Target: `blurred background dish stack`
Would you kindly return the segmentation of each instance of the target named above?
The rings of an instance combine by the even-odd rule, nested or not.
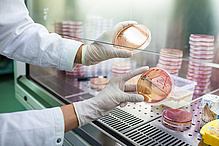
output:
[[[85,32],[84,36],[85,38],[93,40],[98,38],[99,37],[105,32],[109,30],[115,25],[114,23],[114,19],[112,18],[105,18],[97,16],[90,15],[89,14],[86,18],[84,25],[84,32]],[[86,41],[87,44],[92,43],[92,41]]]
[[[197,82],[197,85],[195,87],[195,94],[199,94],[198,95],[206,93],[208,87],[210,83],[210,79],[212,71],[212,67],[204,65],[203,62],[210,63],[213,61],[214,53],[214,36],[209,35],[195,34],[191,34],[189,39],[190,49],[190,61],[189,61],[187,77],[190,80],[192,80]],[[198,63],[199,61],[202,62],[202,64]]]
[[[116,77],[120,75],[124,74],[129,71],[131,70],[131,65],[129,61],[124,61],[126,60],[122,61],[117,61],[113,62],[112,67],[112,77]]]
[[[101,90],[108,84],[109,80],[108,78],[94,78],[90,79],[90,85],[91,89],[97,90],[100,91]]]
[[[74,71],[65,71],[66,75],[72,75],[70,76],[80,77],[84,75],[83,70],[83,65],[81,64],[77,64],[73,70]]]
[[[55,23],[55,32],[61,35],[63,38],[70,39],[78,41],[83,42],[83,40],[79,38],[82,38],[83,36],[83,25],[81,21],[65,21],[61,22]]]
[[[183,52],[181,50],[173,49],[161,49],[160,51],[160,55],[161,54],[158,62],[157,67],[164,69],[172,75],[178,76],[179,69],[181,68]]]
[[[63,22],[59,22],[55,23],[55,33],[56,33],[60,35],[64,38],[78,41],[83,42],[83,40],[79,38],[82,38],[83,36],[83,26],[81,21],[61,21]],[[76,65],[74,69],[72,70],[74,71],[65,71],[66,75],[77,76],[79,77],[83,76],[83,66],[81,64],[77,64],[79,65]]]

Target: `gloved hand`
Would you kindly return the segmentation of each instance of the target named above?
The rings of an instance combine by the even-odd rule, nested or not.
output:
[[[82,48],[82,64],[85,65],[93,65],[105,60],[113,58],[128,58],[132,56],[132,52],[127,50],[119,49],[113,47],[113,45],[106,44],[95,42],[89,45],[83,45]],[[137,22],[133,21],[125,21],[117,24],[110,30],[106,32],[97,39],[97,41],[109,43],[111,44],[114,43],[114,40],[118,33],[125,27],[132,24],[137,24]]]
[[[127,105],[123,103],[130,102],[140,102],[144,100],[144,96],[137,94],[131,94],[123,92],[125,88],[130,91],[132,90],[136,90],[136,86],[130,85],[125,86],[126,81],[137,75],[141,74],[150,68],[146,67],[143,67],[132,71],[128,72],[125,74],[111,79],[109,82],[101,92],[96,96],[87,100],[82,101],[73,103],[77,116],[79,123],[79,127],[98,119],[108,114],[114,109],[118,106],[123,106]]]

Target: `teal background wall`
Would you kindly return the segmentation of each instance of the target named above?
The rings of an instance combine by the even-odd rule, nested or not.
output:
[[[18,111],[22,111],[25,110],[25,107],[18,102],[18,101],[15,97],[14,80],[13,74],[6,74],[4,75],[0,75],[0,113],[6,113]]]

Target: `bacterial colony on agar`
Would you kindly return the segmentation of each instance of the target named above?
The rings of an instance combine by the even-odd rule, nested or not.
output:
[[[165,101],[169,98],[173,88],[173,82],[169,73],[166,71],[162,69],[158,68],[151,68],[142,74],[137,83],[137,90],[138,94],[140,94],[144,96],[144,100],[146,103],[150,103],[153,104]]]

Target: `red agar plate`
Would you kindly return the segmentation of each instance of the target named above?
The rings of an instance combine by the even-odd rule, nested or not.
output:
[[[164,109],[162,116],[166,119],[173,122],[180,123],[185,123],[190,122],[192,121],[192,117],[191,113],[188,112],[184,110],[178,109],[166,109],[165,111]]]
[[[163,69],[157,68],[151,68],[142,74],[137,83],[137,90],[138,94],[140,94],[144,96],[144,101],[148,103],[154,103],[152,104],[163,102],[167,100],[169,98],[173,88],[173,81],[169,73]]]

